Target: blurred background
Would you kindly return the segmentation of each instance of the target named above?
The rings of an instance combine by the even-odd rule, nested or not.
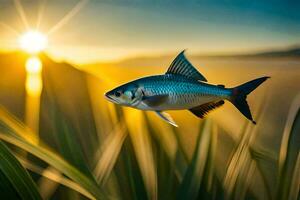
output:
[[[299,199],[300,175],[300,12],[300,2],[295,0],[232,1],[224,0],[166,0],[162,1],[130,0],[0,0],[0,199],[202,199],[295,199]],[[228,102],[222,107],[212,112],[202,121],[187,111],[173,111],[169,112],[180,127],[176,128],[159,119],[155,114],[117,106],[104,99],[103,93],[123,83],[145,76],[164,73],[177,54],[185,49],[188,60],[213,84],[223,84],[227,87],[233,87],[262,76],[272,77],[247,98],[257,125],[251,124]]]

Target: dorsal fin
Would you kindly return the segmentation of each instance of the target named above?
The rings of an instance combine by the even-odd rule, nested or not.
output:
[[[190,109],[188,110],[191,112],[195,115],[200,118],[202,118],[210,111],[223,105],[224,103],[224,102],[222,99],[221,101],[215,102],[211,102],[204,104],[201,105]]]
[[[189,78],[191,78],[202,81],[207,81],[205,77],[195,69],[195,68],[187,59],[184,54],[184,51],[182,51],[173,61],[169,67],[166,73],[167,74],[175,74],[185,76]]]

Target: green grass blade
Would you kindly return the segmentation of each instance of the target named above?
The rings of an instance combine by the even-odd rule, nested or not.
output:
[[[61,157],[49,149],[41,145],[33,144],[27,141],[25,138],[28,135],[30,135],[30,131],[23,125],[2,109],[0,109],[0,121],[9,128],[4,128],[0,133],[0,139],[12,144],[30,153],[44,161],[55,168],[60,172],[64,174],[74,181],[79,184],[89,192],[97,199],[107,199],[107,195],[105,195],[105,192],[100,189],[94,178],[89,177],[84,174],[76,168],[70,164]]]
[[[30,176],[27,172],[22,166],[19,162],[9,150],[5,145],[4,143],[0,141],[0,169],[2,173],[3,173],[20,197],[22,199],[27,200],[38,199],[42,199],[37,189],[36,185]],[[1,196],[9,196],[5,194],[8,191],[1,191]]]
[[[6,133],[0,132],[0,139],[1,139],[18,147],[34,155],[47,163],[55,168],[59,171],[67,176],[79,184],[88,191],[97,199],[105,199],[105,194],[99,188],[95,180],[91,179],[86,176],[81,172],[67,162],[62,158],[56,154],[49,150],[43,147],[37,146],[35,146],[22,139],[23,138],[14,137],[11,135],[7,135]]]
[[[143,199],[147,199],[147,193],[145,185],[143,181],[143,178],[135,154],[133,145],[131,140],[129,136],[125,140],[115,166],[115,172],[122,197],[122,199],[130,199],[134,200]]]
[[[135,153],[141,172],[147,191],[149,199],[157,199],[157,180],[156,167],[154,161],[152,146],[150,136],[148,131],[148,127],[146,127],[146,123],[142,112],[137,110],[126,110],[125,115],[126,122],[128,126],[129,134],[131,140],[134,148]]]
[[[178,187],[179,183],[178,179],[176,175],[176,167],[175,162],[177,147],[177,141],[171,126],[163,121],[162,120],[156,121],[150,121],[151,117],[150,119],[146,113],[144,114],[146,122],[152,142],[155,162],[157,167],[157,187],[158,189],[157,194],[158,199],[162,199],[166,200],[171,199],[175,199],[176,195],[174,191]]]
[[[297,172],[297,164],[298,156],[300,149],[299,143],[300,139],[299,133],[300,129],[300,111],[299,107],[300,103],[300,95],[298,97],[293,105],[290,110],[285,129],[284,130],[282,142],[280,151],[279,166],[279,175],[277,193],[277,199],[287,199],[291,196],[296,196],[291,194],[290,194],[292,186],[294,187],[293,183],[292,178],[295,172]]]
[[[211,121],[206,119],[202,125],[202,128],[199,134],[197,142],[191,163],[189,165],[182,182],[179,189],[178,194],[178,199],[196,199],[197,196],[199,191],[205,167],[207,160],[209,147],[211,136]]]
[[[19,161],[26,169],[42,176],[49,180],[65,186],[85,196],[90,199],[95,199],[91,194],[77,183],[65,177],[56,171],[56,169],[54,172],[52,168],[46,169],[40,167],[31,162],[28,161],[23,158],[17,156],[17,157]]]
[[[82,147],[79,141],[77,130],[71,123],[67,122],[66,117],[62,116],[62,112],[59,111],[58,106],[52,106],[53,114],[53,120],[52,120],[55,125],[55,133],[51,134],[56,138],[56,142],[59,150],[58,151],[64,158],[65,159],[82,172],[88,177],[92,177],[92,175],[87,162],[84,158]]]
[[[298,152],[297,160],[292,177],[293,177],[291,183],[291,187],[289,192],[289,196],[288,199],[294,200],[299,199],[300,195],[300,152]]]
[[[100,185],[104,186],[110,176],[117,159],[120,153],[123,144],[126,138],[128,133],[125,125],[124,120],[121,120],[116,126],[112,132],[106,139],[106,140],[103,145],[101,154],[97,164],[94,170],[94,173]]]
[[[213,199],[214,196],[218,195],[218,200],[219,198],[220,200],[221,196],[219,193],[217,194],[215,190],[217,189],[215,183],[216,185],[216,176],[215,162],[217,146],[218,133],[216,124],[212,124],[211,134],[210,132],[211,137],[209,146],[206,164],[204,170],[203,176],[200,189],[199,191],[198,198],[205,199]]]
[[[0,194],[0,198],[3,199],[20,199],[20,197],[16,191],[15,190],[13,186],[9,181],[6,176],[1,172],[3,171],[0,171],[0,191],[5,191]]]

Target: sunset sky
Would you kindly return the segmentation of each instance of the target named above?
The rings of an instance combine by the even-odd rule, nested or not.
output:
[[[88,1],[68,0],[20,0],[0,0],[0,49],[4,51],[14,49],[18,47],[16,43],[18,36],[15,32],[21,34],[29,28],[33,29],[40,23],[38,30],[44,33],[49,33],[49,46],[46,51],[55,58],[67,60],[76,63],[86,63],[100,61],[108,61],[142,55],[156,55],[177,52],[183,49],[188,49],[192,53],[212,54],[217,53],[239,53],[274,48],[282,48],[294,45],[300,44],[300,0],[282,0],[266,1],[240,0],[234,1],[224,0],[220,1],[212,0],[151,0],[92,0]]]

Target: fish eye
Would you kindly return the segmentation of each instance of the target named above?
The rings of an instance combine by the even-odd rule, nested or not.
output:
[[[120,91],[116,91],[115,94],[116,97],[120,97],[121,96],[121,92]]]

